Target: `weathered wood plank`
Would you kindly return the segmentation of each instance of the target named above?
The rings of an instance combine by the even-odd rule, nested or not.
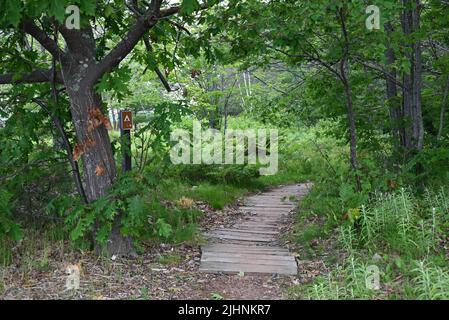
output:
[[[275,274],[288,275],[297,275],[297,268],[296,263],[292,263],[291,265],[287,266],[261,265],[240,264],[234,263],[222,263],[206,262],[200,266],[200,271],[203,272],[228,273],[237,273],[241,272],[250,273]]]
[[[213,234],[212,234],[206,234],[207,237],[214,238],[229,240],[249,241],[252,242],[270,242],[274,240],[274,238],[260,237],[249,237],[234,235]]]
[[[211,260],[215,258],[220,258],[224,257],[229,258],[240,258],[249,259],[253,262],[253,259],[281,261],[291,261],[292,256],[284,252],[279,254],[272,254],[269,252],[258,251],[244,253],[224,252],[206,251],[208,252],[203,252],[204,258]]]
[[[251,196],[245,199],[239,209],[251,214],[232,227],[217,229],[204,234],[215,242],[202,247],[202,255],[200,271],[209,272],[237,273],[242,271],[246,273],[260,273],[294,275],[297,273],[296,261],[286,248],[276,247],[270,245],[280,233],[283,217],[293,213],[299,201],[309,190],[309,184],[284,186],[256,195]],[[292,196],[298,201],[291,201]]]
[[[262,230],[248,229],[232,228],[234,229],[226,228],[222,228],[224,229],[219,229],[214,231],[225,232],[237,233],[252,234],[260,234],[271,235],[275,235],[279,234],[279,231]]]
[[[296,266],[296,262],[292,259],[285,260],[268,258],[267,259],[250,257],[252,258],[248,260],[248,257],[242,257],[218,256],[210,256],[206,255],[201,259],[205,263],[209,262],[212,263],[233,263],[237,264],[260,265],[268,265],[273,266],[288,267],[292,265],[292,261]]]
[[[243,206],[238,209],[242,211],[254,212],[258,213],[259,212],[264,212],[276,214],[276,213],[281,214],[286,213],[290,213],[294,209],[286,208],[268,207],[260,206]]]
[[[246,258],[249,259],[255,255],[256,256],[263,256],[284,257],[291,258],[290,254],[289,252],[281,251],[283,252],[270,251],[262,250],[258,251],[252,250],[244,251],[240,251],[237,253],[233,252],[232,253],[230,249],[223,249],[219,251],[203,251],[203,255],[206,257],[207,256],[221,256],[225,257],[230,255],[234,256],[236,255],[244,257],[248,257]]]
[[[255,251],[279,252],[283,252],[287,253],[289,252],[286,248],[278,247],[265,246],[255,245],[239,245],[225,244],[221,243],[219,244],[210,244],[203,247],[203,252],[205,251],[220,250],[224,251],[229,250],[234,250],[230,252],[234,252]]]
[[[242,230],[219,231],[218,231],[219,230],[211,232],[209,234],[223,236],[221,235],[228,236],[234,236],[252,238],[250,237],[259,238],[269,239],[273,239],[276,237],[274,237],[277,233],[272,234],[262,233],[254,233]]]

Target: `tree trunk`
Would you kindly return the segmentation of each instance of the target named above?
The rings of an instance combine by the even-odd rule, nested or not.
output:
[[[404,124],[402,111],[400,103],[396,81],[397,79],[397,73],[392,67],[396,61],[396,57],[393,48],[387,44],[387,49],[385,52],[387,67],[387,71],[385,75],[386,85],[386,97],[389,108],[391,127],[391,131],[393,139],[394,153],[399,156],[401,153],[400,149],[405,146],[405,134],[403,124]],[[389,38],[393,30],[393,28],[390,22],[385,23],[385,29]]]
[[[410,62],[411,66],[409,71],[404,73],[403,78],[403,112],[406,123],[405,126],[405,146],[412,154],[417,151],[422,150],[424,138],[424,127],[423,123],[421,99],[422,75],[421,42],[412,38],[420,28],[420,11],[421,9],[419,0],[403,0],[404,8],[403,14],[401,19],[403,31],[406,37],[408,51],[406,55]]]
[[[107,195],[108,189],[114,184],[117,174],[115,160],[113,156],[110,140],[107,129],[104,123],[98,126],[92,127],[92,122],[98,120],[104,113],[101,97],[95,92],[94,83],[90,83],[86,78],[86,73],[89,68],[89,61],[95,61],[91,56],[80,60],[78,56],[75,62],[73,59],[62,64],[64,80],[70,100],[72,120],[75,128],[78,143],[74,150],[74,156],[81,156],[85,186],[85,191],[88,202],[91,203],[98,199]],[[121,216],[117,215],[113,225],[113,229],[107,244],[106,248],[100,247],[99,243],[95,243],[97,252],[105,252],[110,255],[118,255],[127,254],[132,252],[132,239],[128,237],[123,237],[120,233],[120,220]],[[100,116],[96,110],[102,111]]]
[[[356,191],[361,191],[361,183],[360,178],[358,174],[359,165],[357,157],[357,138],[355,120],[355,115],[353,103],[352,92],[350,85],[347,81],[344,84],[345,97],[346,101],[348,122],[349,123],[350,143],[350,158],[351,166],[356,176]]]
[[[342,58],[340,61],[340,78],[342,82],[344,88],[347,111],[348,123],[349,127],[350,139],[350,160],[351,166],[355,175],[356,189],[357,193],[361,191],[361,182],[359,174],[359,165],[357,155],[357,136],[355,118],[355,114],[353,102],[352,90],[350,82],[349,59],[349,40],[346,25],[345,15],[343,9],[340,9],[341,28],[344,39],[344,49]]]
[[[443,97],[442,103],[440,111],[440,117],[438,134],[437,136],[437,140],[440,140],[443,134],[444,126],[444,121],[449,94],[449,76],[448,76],[445,87]]]
[[[113,123],[113,128],[114,130],[118,130],[118,125],[116,111],[113,107],[111,110]]]

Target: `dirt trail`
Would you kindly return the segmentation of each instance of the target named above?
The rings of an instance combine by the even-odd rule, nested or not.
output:
[[[35,252],[33,259],[16,259],[22,263],[0,269],[0,299],[222,299],[241,299],[268,300],[285,299],[285,289],[298,281],[297,275],[253,274],[236,272],[232,274],[200,272],[202,251],[199,246],[182,245],[178,246],[162,245],[146,247],[144,254],[132,259],[117,258],[113,260],[97,257],[89,252],[69,251],[69,243],[44,248]],[[231,207],[221,212],[209,211],[204,218],[208,221],[217,221],[224,229],[247,223],[249,228],[251,221],[262,216],[256,213],[241,209],[252,203],[256,205],[262,203],[257,200],[265,194],[259,194],[245,199],[243,203],[237,207]],[[65,290],[67,265],[76,263],[81,266],[81,278],[80,289],[74,293]],[[294,218],[293,211],[289,215],[285,214],[278,222],[276,228],[283,233],[283,226]],[[270,245],[280,246],[279,233],[270,233]],[[19,246],[15,249],[17,255],[21,256],[23,248]],[[226,239],[235,244],[241,244],[241,240]],[[290,191],[288,191],[284,200],[290,203],[293,199],[287,196]],[[204,229],[217,231],[217,225]],[[23,260],[28,260],[28,264],[24,264]],[[229,224],[229,219],[236,222]],[[307,184],[300,187],[305,189]]]

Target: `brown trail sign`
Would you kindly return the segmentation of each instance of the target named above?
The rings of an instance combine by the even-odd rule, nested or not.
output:
[[[131,146],[131,131],[129,131],[133,129],[133,115],[131,111],[120,111],[120,118],[121,140],[123,153],[122,168],[123,173],[132,169]]]
[[[124,130],[132,130],[133,128],[133,115],[131,111],[121,111],[120,115],[121,121],[121,129]]]

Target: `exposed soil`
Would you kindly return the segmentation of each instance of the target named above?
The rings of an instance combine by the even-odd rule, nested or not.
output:
[[[34,269],[27,271],[23,270],[18,266],[11,266],[2,271],[3,291],[0,298],[5,299],[211,299],[215,298],[234,299],[284,299],[282,288],[294,283],[294,278],[288,277],[235,275],[206,274],[198,272],[200,253],[198,247],[184,246],[175,247],[161,246],[157,248],[147,248],[153,253],[142,255],[135,259],[129,259],[117,258],[113,261],[105,258],[98,258],[89,253],[70,253],[60,256],[60,252],[52,252],[45,270]],[[80,289],[76,291],[66,291],[65,285],[67,277],[65,272],[67,265],[75,262],[81,264],[81,276]]]

